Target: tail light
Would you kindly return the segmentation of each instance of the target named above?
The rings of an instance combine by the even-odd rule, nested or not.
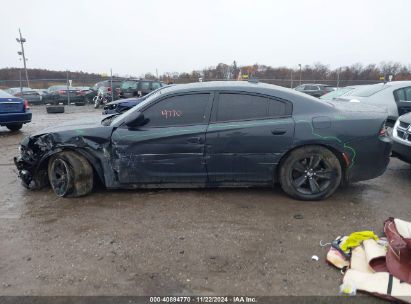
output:
[[[111,92],[111,87],[108,87],[107,90],[109,92]]]
[[[29,104],[27,100],[24,100],[24,108],[25,110],[30,109]]]
[[[65,94],[67,92],[63,90],[59,90],[58,93],[61,94]]]
[[[390,136],[390,134],[388,133],[390,133],[386,124],[386,122],[384,122],[379,131],[378,135],[379,137],[383,137]]]

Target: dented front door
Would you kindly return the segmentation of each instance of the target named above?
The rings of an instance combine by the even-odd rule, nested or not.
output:
[[[207,179],[207,174],[204,161],[205,155],[205,138],[210,108],[210,94],[200,94],[196,93],[172,96],[164,98],[142,111],[147,123],[141,127],[135,128],[120,127],[112,134],[112,139],[115,167],[117,171],[119,182],[123,184],[172,184],[176,183],[197,184],[204,184]]]

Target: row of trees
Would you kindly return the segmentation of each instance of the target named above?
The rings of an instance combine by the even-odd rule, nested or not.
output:
[[[178,72],[166,73],[159,76],[160,80],[169,83],[181,83],[198,82],[201,78],[203,81],[218,80],[233,80],[255,78],[261,81],[280,85],[288,87],[294,87],[301,83],[317,82],[343,86],[348,85],[374,83],[379,82],[384,79],[388,80],[389,75],[392,75],[392,80],[411,80],[411,65],[407,66],[396,62],[381,62],[379,65],[375,64],[370,64],[365,66],[359,63],[339,68],[331,69],[326,65],[319,63],[301,66],[301,68],[275,67],[257,64],[239,67],[235,61],[231,64],[218,63],[218,65],[190,72],[176,73]],[[54,71],[42,69],[28,69],[29,77],[32,81],[30,84],[33,88],[44,88],[56,83],[60,83],[67,78],[67,72],[63,71]],[[83,72],[69,72],[69,79],[73,79],[73,85],[80,86],[90,86],[99,81],[109,79],[107,75],[103,75]],[[4,68],[0,70],[0,87],[4,87],[19,86],[20,72],[20,68]],[[149,79],[156,79],[156,75],[149,73],[140,76]]]
[[[330,69],[329,66],[319,63],[315,63],[312,65],[305,65],[300,68],[278,67],[274,67],[256,64],[252,65],[239,67],[235,61],[230,65],[221,63],[214,67],[209,67],[202,70],[193,71],[190,73],[166,73],[160,77],[165,81],[171,81],[177,83],[183,83],[197,81],[200,77],[204,80],[219,80],[249,78],[255,78],[261,81],[290,87],[294,87],[300,83],[300,78],[302,83],[315,82],[319,82],[342,86],[347,85],[373,83],[380,82],[384,77],[387,81],[390,75],[392,75],[392,80],[411,80],[411,65],[406,66],[395,62],[383,62],[379,64],[370,64],[365,66],[359,63],[335,69]],[[145,77],[155,77],[150,74],[146,74]]]

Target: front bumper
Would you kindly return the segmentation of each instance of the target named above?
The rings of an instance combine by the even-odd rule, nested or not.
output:
[[[14,157],[14,162],[18,171],[18,177],[21,179],[22,185],[28,189],[32,189],[36,187],[33,177],[32,173],[30,171],[30,167],[20,156],[16,157]]]
[[[393,156],[398,158],[402,160],[411,164],[411,145],[407,145],[403,143],[398,141],[394,138],[393,147]]]

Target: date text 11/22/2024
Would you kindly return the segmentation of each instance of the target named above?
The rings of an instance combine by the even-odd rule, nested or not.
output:
[[[150,303],[208,303],[256,303],[258,302],[255,297],[239,296],[230,296],[232,297],[224,296],[163,296],[161,297],[150,297]]]

